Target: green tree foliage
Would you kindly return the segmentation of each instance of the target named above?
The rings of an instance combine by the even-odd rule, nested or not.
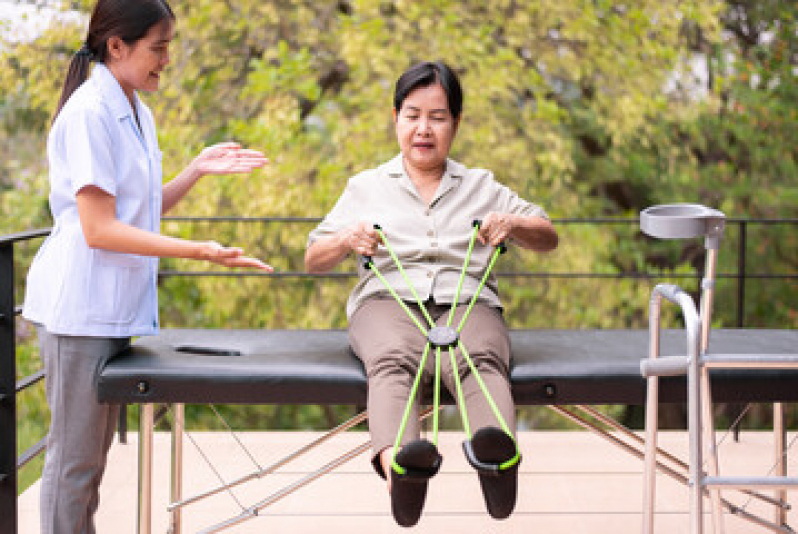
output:
[[[330,209],[350,175],[381,163],[399,152],[392,128],[392,92],[396,77],[415,61],[442,58],[459,72],[465,88],[464,117],[451,155],[468,166],[492,169],[499,179],[558,218],[610,216],[632,218],[648,204],[672,202],[702,202],[724,210],[730,217],[795,217],[798,198],[796,175],[797,18],[794,3],[771,0],[641,0],[626,3],[601,0],[344,0],[332,1],[174,0],[178,24],[169,67],[157,94],[142,96],[155,112],[167,180],[175,174],[205,145],[231,138],[265,151],[272,163],[250,176],[207,177],[183,200],[175,215],[322,216]],[[692,274],[703,262],[701,243],[658,243],[642,238],[634,224],[561,224],[562,246],[547,257],[514,251],[501,260],[500,271],[596,272],[609,278],[585,280],[521,277],[505,279],[502,286],[510,324],[519,327],[644,327],[651,280],[612,280],[617,273],[662,270],[678,276]],[[71,53],[79,48],[86,27],[76,23],[54,24],[33,41],[4,43],[0,51],[0,234],[48,224],[45,135]],[[160,285],[164,326],[328,328],[345,326],[344,303],[353,279],[165,277]],[[301,271],[306,236],[315,223],[282,224],[165,222],[164,233],[239,245],[285,272]],[[797,326],[795,283],[757,282],[749,284],[747,321],[780,328]],[[750,228],[751,270],[796,272],[795,225]],[[734,283],[721,280],[715,323],[734,325]],[[731,251],[740,242],[737,227],[731,226],[721,254],[721,272],[736,272]],[[208,266],[184,261],[163,261],[164,269],[203,270]],[[84,0],[63,5],[87,14],[92,2]],[[695,64],[707,82],[690,84]],[[22,273],[36,244],[20,254]],[[268,416],[276,425],[288,424],[279,413]],[[678,278],[694,292],[698,281]],[[355,263],[347,262],[339,271],[352,271]]]

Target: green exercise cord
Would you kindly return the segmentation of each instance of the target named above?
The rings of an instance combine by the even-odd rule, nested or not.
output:
[[[428,331],[390,285],[369,256],[364,257],[364,268],[371,269],[427,340],[395,442],[393,457],[391,463],[393,469],[400,475],[406,474],[406,469],[397,463],[396,459],[422,376],[431,348],[435,345],[435,373],[433,399],[433,444],[437,447],[438,437],[440,398],[441,346],[448,346],[458,402],[465,431],[469,441],[472,437],[455,354],[455,346],[459,349],[504,432],[516,443],[516,453],[514,457],[498,466],[500,470],[509,469],[521,459],[515,439],[459,336],[471,311],[491,272],[499,255],[507,250],[503,243],[496,247],[490,259],[489,264],[456,329],[451,328],[457,305],[480,225],[480,221],[474,221],[472,233],[445,329],[438,333],[433,321],[390,245],[389,241],[379,225],[373,225],[377,232],[429,325]],[[433,341],[432,335],[441,335],[445,338]]]

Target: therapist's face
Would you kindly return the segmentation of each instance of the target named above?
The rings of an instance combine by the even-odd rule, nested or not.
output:
[[[416,88],[406,97],[399,111],[394,110],[396,133],[405,163],[414,170],[427,172],[439,170],[442,174],[445,169],[445,163],[457,129],[458,120],[453,117],[449,109],[446,93],[441,85],[437,83],[429,86]]]
[[[129,45],[117,37],[108,40],[108,67],[113,73],[130,99],[135,91],[151,92],[158,90],[161,73],[170,60],[168,48],[174,36],[174,22],[169,19],[165,19],[159,23],[151,27],[145,36]]]

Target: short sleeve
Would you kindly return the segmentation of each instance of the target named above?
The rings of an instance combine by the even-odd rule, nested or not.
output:
[[[509,188],[494,180],[492,182],[495,189],[496,200],[499,207],[498,211],[518,215],[543,217],[547,219],[549,218],[543,208],[522,198]]]
[[[341,195],[332,209],[324,218],[315,229],[311,231],[308,237],[307,247],[309,247],[316,241],[322,238],[328,237],[340,231],[350,225],[354,223],[354,215],[357,211],[354,189],[354,178],[349,180],[346,187]]]
[[[73,110],[61,123],[63,158],[68,168],[71,190],[74,195],[85,186],[95,186],[116,197],[117,187],[113,150],[114,144],[106,120],[101,111],[90,107],[86,107]]]

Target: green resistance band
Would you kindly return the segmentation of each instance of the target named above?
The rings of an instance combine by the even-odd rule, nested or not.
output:
[[[425,346],[397,435],[391,464],[393,469],[402,476],[407,471],[395,461],[396,459],[411,411],[414,399],[417,395],[426,362],[433,345],[435,349],[435,370],[433,408],[433,443],[437,448],[439,427],[441,348],[448,348],[451,361],[457,396],[464,428],[469,440],[472,436],[455,355],[455,347],[459,349],[503,430],[515,442],[513,435],[495,403],[463,343],[459,338],[461,331],[499,256],[507,250],[503,243],[496,247],[481,281],[456,329],[451,327],[467,270],[481,223],[476,219],[472,224],[473,228],[466,255],[447,322],[445,327],[436,327],[434,323],[392,248],[387,237],[379,225],[374,226],[393,261],[408,287],[430,328],[428,331],[390,285],[369,256],[364,257],[364,268],[372,270],[391,295],[428,340]],[[516,456],[500,465],[500,469],[506,469],[516,464],[520,457],[516,443]]]

